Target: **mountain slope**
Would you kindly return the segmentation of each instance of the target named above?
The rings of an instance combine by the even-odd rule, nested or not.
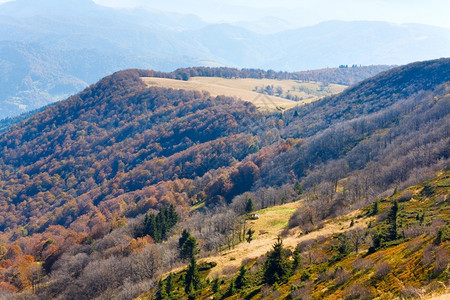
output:
[[[258,174],[254,179],[257,187],[289,182],[289,174],[292,169],[300,179],[323,164],[345,158],[349,167],[348,172],[364,167],[362,160],[369,162],[391,148],[396,138],[403,138],[411,131],[421,137],[430,122],[435,128],[434,135],[418,140],[411,149],[433,142],[440,143],[433,158],[423,164],[433,164],[437,158],[447,159],[445,148],[445,127],[448,121],[448,100],[446,94],[448,87],[438,87],[449,80],[449,59],[408,65],[382,74],[340,94],[293,111],[287,111],[282,118],[275,114],[263,120],[253,105],[221,97],[213,98],[204,93],[155,88],[148,89],[138,76],[148,76],[145,71],[125,71],[106,78],[82,93],[47,109],[2,135],[0,141],[0,153],[2,160],[2,197],[8,204],[3,206],[4,211],[18,210],[21,221],[4,219],[1,223],[2,228],[14,227],[18,224],[28,224],[31,232],[44,229],[53,223],[63,222],[67,225],[85,212],[77,208],[70,219],[30,223],[30,216],[39,215],[45,220],[44,211],[49,213],[57,206],[68,205],[86,193],[94,205],[93,210],[105,197],[113,198],[125,193],[133,193],[160,181],[187,178],[191,180],[212,170],[206,168],[200,173],[186,171],[201,165],[215,165],[214,169],[230,165],[236,155],[242,159],[259,148],[263,149],[247,161]],[[229,202],[235,194],[240,181],[227,177],[212,178],[212,187],[198,187],[206,192],[201,200],[214,201],[216,195],[225,197]],[[43,211],[32,210],[20,204],[49,193],[61,200],[51,205],[43,198]],[[232,149],[224,158],[208,156],[210,143],[219,138],[224,138],[223,142]],[[198,149],[202,156],[192,162],[186,156],[175,164],[174,154],[188,155],[187,149]],[[248,149],[235,150],[241,134],[253,136],[248,142]],[[275,151],[267,157],[271,144],[285,145],[285,150]],[[373,139],[369,157],[359,152]],[[211,190],[217,179],[226,180],[217,186],[218,190]],[[406,115],[416,124],[414,128],[406,128],[410,123]],[[299,138],[308,138],[307,143],[294,141]],[[172,172],[160,173],[171,165]],[[441,100],[434,102],[427,102],[434,97]],[[386,136],[390,137],[389,144],[384,141]],[[72,201],[65,199],[68,192]],[[139,198],[138,193],[129,199]],[[202,151],[200,145],[208,146]]]
[[[289,228],[286,223],[293,207],[299,207],[298,214],[302,213],[305,200],[257,211],[261,218],[257,220],[248,220],[248,227],[258,229],[252,241],[239,244],[231,250],[225,250],[219,255],[201,259],[198,263],[210,262],[212,267],[201,274],[203,283],[199,289],[193,293],[197,298],[214,297],[224,299],[234,299],[266,297],[296,299],[371,299],[376,298],[391,299],[396,297],[409,298],[423,297],[430,294],[448,295],[449,290],[446,284],[449,279],[448,266],[449,260],[449,217],[445,202],[448,201],[450,171],[439,173],[431,180],[410,187],[391,196],[378,200],[378,211],[374,212],[372,205],[339,218],[327,220],[323,227],[314,231],[305,233],[297,228]],[[268,259],[279,235],[283,236],[282,244],[284,251],[281,258],[288,275],[283,279],[278,279],[275,285],[268,284],[265,279],[267,273],[265,263]],[[174,270],[174,285],[168,288],[166,275],[163,286],[167,293],[178,299],[185,298],[183,276],[187,271]],[[384,240],[389,226],[389,221],[386,217],[396,200],[399,202],[398,221],[398,237],[391,241]],[[138,299],[153,299],[159,286],[142,295]],[[238,286],[242,272],[242,267],[238,273],[239,266],[244,266],[246,281]],[[281,220],[285,222],[279,229],[269,223]],[[206,278],[212,281],[219,277],[219,283],[214,291],[213,283],[209,284]],[[298,264],[294,267],[294,251],[298,249]],[[378,235],[383,240],[377,247],[373,244]],[[428,193],[423,192],[431,185],[432,189]]]
[[[213,97],[203,92],[147,87],[141,78],[159,75],[152,71],[131,70],[115,73],[67,100],[58,103],[14,126],[0,135],[0,184],[1,274],[8,289],[25,292],[34,283],[32,269],[45,274],[45,282],[37,292],[41,298],[87,299],[99,297],[111,298],[124,284],[124,278],[130,278],[132,284],[155,279],[158,274],[182,263],[177,257],[177,234],[188,227],[204,253],[213,253],[242,239],[243,225],[240,216],[245,214],[247,201],[251,199],[256,210],[298,199],[303,192],[307,200],[297,222],[306,231],[315,230],[326,219],[345,214],[372,202],[384,194],[392,193],[396,185],[401,189],[426,178],[449,165],[449,141],[450,77],[448,73],[449,58],[401,66],[365,81],[337,95],[291,110],[269,114],[258,111],[254,105],[224,96]],[[155,244],[156,237],[145,234],[150,214],[171,206],[179,215],[179,224],[166,232],[167,243]],[[153,264],[147,260],[164,261],[164,265]],[[225,71],[207,69],[213,73]]]

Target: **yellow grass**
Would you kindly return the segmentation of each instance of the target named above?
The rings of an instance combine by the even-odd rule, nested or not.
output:
[[[206,258],[205,261],[215,261],[217,265],[210,274],[210,277],[221,276],[223,268],[227,266],[239,267],[244,259],[250,259],[257,258],[263,255],[271,249],[278,236],[287,225],[290,217],[296,209],[302,205],[301,201],[295,202],[269,208],[256,212],[260,215],[259,219],[253,220],[247,222],[247,228],[250,227],[255,231],[254,240],[249,243],[245,242],[238,245],[233,249],[223,252],[219,255]],[[299,229],[292,229],[287,236],[283,238],[283,243],[284,247],[294,250],[298,243],[304,240],[314,239],[320,236],[329,236],[333,234],[350,230],[349,226],[351,219],[356,217],[361,211],[355,211],[347,215],[327,222],[323,228],[302,236]],[[364,226],[366,228],[369,218],[359,219],[351,229]]]
[[[229,79],[214,77],[193,77],[186,81],[176,80],[163,78],[143,77],[142,80],[146,83],[148,87],[161,87],[177,89],[208,91],[212,96],[224,95],[238,98],[253,103],[258,109],[270,111],[277,110],[283,110],[314,101],[322,97],[340,92],[347,87],[332,84],[323,88],[320,83],[304,82],[289,80],[259,79]],[[257,93],[255,89],[264,87],[272,84],[275,87],[280,86],[284,91],[282,96],[286,96],[288,92],[292,95],[297,96],[302,100],[297,102],[279,97],[271,96],[265,94]]]

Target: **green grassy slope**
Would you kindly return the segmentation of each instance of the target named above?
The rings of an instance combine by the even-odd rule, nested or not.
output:
[[[449,275],[450,225],[449,193],[450,189],[450,170],[438,172],[435,178],[410,187],[378,201],[378,209],[374,212],[374,204],[359,210],[351,228],[345,223],[345,232],[311,239],[303,239],[298,245],[302,262],[298,268],[293,270],[293,255],[291,250],[285,250],[283,264],[289,271],[285,279],[272,284],[264,283],[264,263],[266,256],[244,260],[243,265],[246,271],[246,285],[240,289],[235,286],[240,271],[230,274],[223,273],[217,278],[219,288],[213,293],[214,280],[210,279],[216,267],[207,266],[203,263],[200,274],[201,280],[200,288],[189,296],[195,298],[228,299],[383,299],[424,297],[448,292]],[[171,298],[189,298],[184,291],[184,278],[186,271],[184,270],[174,275],[174,286],[170,294]],[[396,238],[388,240],[389,219],[388,215],[396,201],[398,205]],[[141,299],[155,299],[156,288],[139,297]],[[360,234],[360,244],[356,252],[354,242],[356,234]],[[367,218],[371,221],[368,226],[356,226]],[[377,234],[381,239],[379,245],[374,245],[373,240]],[[294,227],[290,233],[298,233]],[[214,262],[214,257],[205,260]],[[234,289],[229,288],[234,283]]]

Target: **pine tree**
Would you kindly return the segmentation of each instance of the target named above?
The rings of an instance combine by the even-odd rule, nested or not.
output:
[[[247,272],[244,265],[242,265],[240,269],[239,274],[236,279],[235,282],[235,286],[237,289],[241,289],[247,285],[248,281],[247,275],[246,272]]]
[[[185,285],[185,290],[186,294],[190,294],[198,289],[200,285],[200,278],[199,273],[198,266],[196,262],[195,256],[191,256],[190,264],[189,264],[185,277],[184,281]]]
[[[163,300],[168,299],[168,296],[166,292],[165,287],[162,280],[160,279],[158,282],[157,291],[155,296],[156,300]]]
[[[190,235],[189,231],[186,229],[184,229],[182,233],[180,238],[179,239],[179,243],[178,248],[181,249],[184,243]]]
[[[246,239],[249,244],[251,242],[253,238],[253,234],[256,232],[250,228],[247,232],[247,236],[248,235],[247,239]]]
[[[174,288],[173,275],[171,272],[166,279],[165,289],[168,296],[170,298],[172,294]]]
[[[213,292],[213,293],[217,293],[219,291],[220,287],[220,282],[219,278],[216,277],[212,282],[211,284],[211,288]]]
[[[245,213],[250,213],[254,210],[254,206],[253,202],[251,198],[248,198],[246,205],[245,211],[247,212]]]
[[[300,250],[298,246],[297,246],[293,253],[292,271],[293,274],[297,269],[302,268],[302,259],[300,254]]]
[[[271,284],[285,280],[288,274],[288,267],[286,261],[285,263],[285,258],[284,251],[281,238],[278,236],[277,242],[273,245],[273,249],[268,253],[267,258],[264,264],[264,281],[269,284]]]
[[[335,255],[335,260],[340,260],[344,257],[351,253],[351,247],[349,241],[349,239],[346,234],[340,233],[336,236],[338,243],[337,245],[333,247],[338,252],[336,256]]]
[[[303,188],[300,182],[298,181],[296,181],[294,187],[294,189],[297,193],[299,195],[303,194]]]
[[[142,235],[150,235],[157,243],[167,238],[167,234],[178,221],[178,216],[173,205],[171,205],[167,208],[163,207],[158,214],[146,214],[143,225],[143,230]]]
[[[196,255],[199,251],[199,250],[195,237],[191,236],[189,236],[183,244],[180,250],[180,258],[183,259],[187,259]]]
[[[397,239],[397,224],[398,206],[398,202],[394,200],[394,203],[387,217],[387,222],[388,226],[385,238],[386,241],[392,241]]]
[[[373,204],[372,211],[371,215],[373,216],[377,214],[379,209],[378,206],[379,202],[377,199]]]
[[[231,280],[230,284],[227,291],[226,292],[224,296],[226,297],[230,297],[236,293],[235,288],[235,281],[233,280]]]

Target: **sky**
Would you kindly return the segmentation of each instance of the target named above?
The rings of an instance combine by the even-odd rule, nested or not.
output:
[[[385,21],[398,24],[409,23],[418,23],[450,28],[450,0],[162,0],[93,0],[99,4],[114,7],[130,8],[135,7],[145,7],[152,10],[167,11],[179,13],[188,13],[197,15],[206,21],[214,23],[223,22],[231,22],[254,21],[269,16],[285,20],[293,27],[300,27],[314,25],[321,22],[331,20],[340,20],[347,21],[358,20]],[[1,4],[9,0],[0,0]]]

